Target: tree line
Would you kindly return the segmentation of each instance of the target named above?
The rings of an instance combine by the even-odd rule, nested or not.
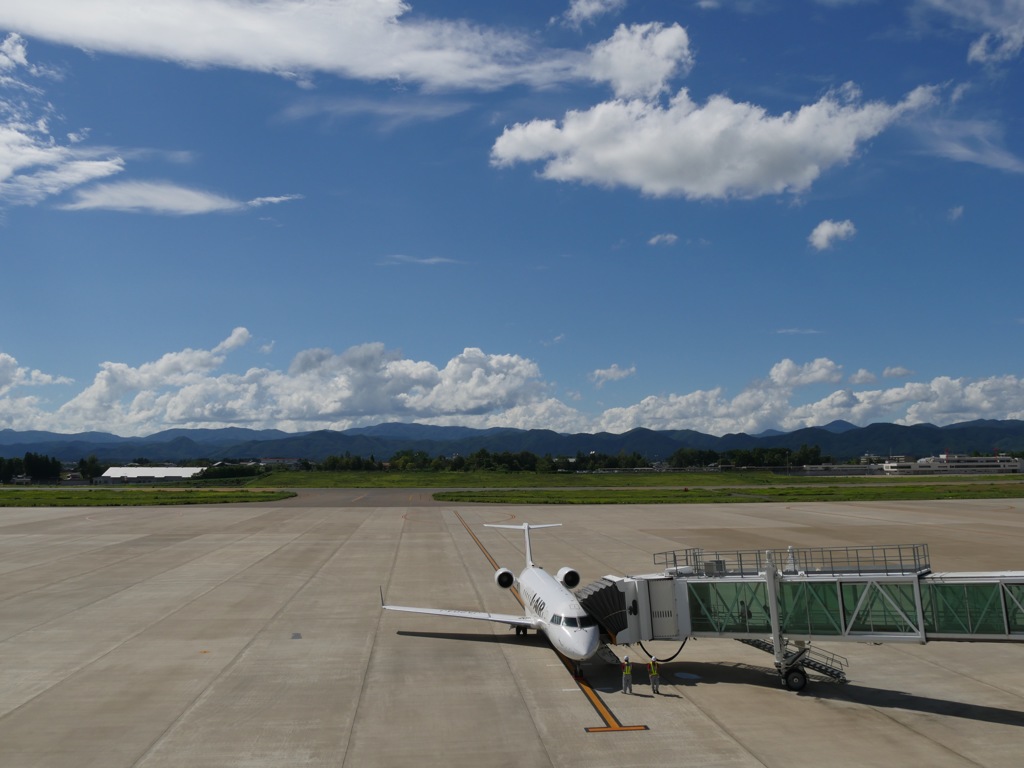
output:
[[[684,448],[678,450],[669,457],[668,464],[674,468],[719,467],[726,466],[763,468],[814,465],[831,462],[831,457],[823,456],[819,447],[804,444],[797,450],[782,447],[743,449],[733,449],[722,452],[707,450]]]
[[[386,460],[379,460],[372,454],[368,457],[354,455],[330,456],[319,462],[301,461],[301,470],[378,472],[396,471],[472,472],[476,471],[545,473],[566,472],[587,472],[646,469],[655,465],[636,451],[616,454],[578,452],[574,457],[554,457],[549,454],[538,455],[528,451],[513,451],[494,452],[482,449],[468,455],[432,456],[424,451],[407,449],[398,452]],[[682,469],[780,468],[831,463],[831,457],[823,455],[819,447],[805,445],[796,450],[779,447],[771,448],[733,449],[721,452],[707,449],[680,448],[657,468]],[[58,459],[29,452],[22,458],[0,458],[0,483],[10,484],[16,477],[27,476],[34,483],[59,482],[63,465]],[[268,470],[258,465],[232,464],[213,466],[209,459],[191,460],[192,465],[207,466],[202,478],[209,480],[254,477]],[[83,479],[89,481],[101,476],[108,466],[93,455],[78,461],[76,469]],[[139,457],[131,463],[146,465],[152,462]],[[1024,452],[1016,451],[1008,454],[1017,458],[1024,458]]]
[[[69,471],[59,459],[33,453],[26,453],[23,458],[0,458],[0,483],[9,484],[16,478],[24,477],[34,484],[47,484],[59,482],[64,472]],[[203,479],[218,480],[255,477],[267,471],[261,465],[249,463],[227,464],[213,466],[209,459],[189,461],[192,465],[207,466],[202,475]],[[101,461],[93,454],[86,458],[81,458],[74,467],[74,471],[84,480],[90,482],[102,476],[110,465]],[[153,463],[147,459],[139,458],[130,463],[147,466]],[[310,469],[310,465],[306,463],[305,468]]]
[[[57,459],[27,451],[23,458],[0,458],[0,482],[7,484],[11,483],[14,478],[25,476],[31,478],[33,482],[55,482],[59,480],[62,468],[61,462]]]
[[[16,478],[25,477],[36,483],[54,483],[60,481],[64,466],[59,459],[45,455],[28,452],[21,458],[0,458],[0,483],[9,484]],[[95,455],[78,460],[76,470],[84,480],[91,480],[102,475],[108,466],[99,461]]]
[[[528,451],[514,452],[493,452],[482,449],[468,455],[432,456],[423,450],[401,450],[387,460],[379,460],[372,455],[366,458],[348,453],[342,456],[329,456],[314,466],[317,471],[416,471],[461,472],[485,471],[546,473],[561,472],[586,472],[642,469],[652,467],[652,462],[638,452],[622,452],[615,454],[578,452],[574,457],[554,457],[549,454],[538,455]],[[779,467],[821,463],[827,460],[818,447],[804,445],[800,449],[774,448],[737,449],[723,452],[695,449],[679,449],[664,463],[669,468],[678,469],[736,467]]]
[[[322,471],[416,471],[461,472],[485,471],[549,473],[563,471],[593,471],[601,469],[629,469],[649,467],[651,462],[638,453],[622,453],[615,455],[596,453],[579,453],[574,457],[553,457],[549,454],[538,455],[528,451],[514,452],[510,451],[494,452],[482,449],[468,455],[432,456],[425,451],[408,449],[399,451],[387,460],[378,460],[372,455],[368,458],[346,454],[342,456],[330,456],[315,465],[315,469]]]

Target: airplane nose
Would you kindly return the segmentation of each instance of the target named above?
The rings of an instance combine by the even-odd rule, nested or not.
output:
[[[577,660],[585,660],[590,658],[596,653],[600,642],[597,628],[587,628],[572,634],[570,641],[571,649],[572,653],[570,655]]]

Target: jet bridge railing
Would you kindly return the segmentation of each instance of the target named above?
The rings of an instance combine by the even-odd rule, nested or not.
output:
[[[879,545],[852,547],[806,548],[790,547],[784,550],[746,550],[712,551],[701,548],[692,548],[662,552],[654,554],[654,563],[669,573],[710,577],[755,575],[766,572],[770,560],[773,570],[777,569],[786,574],[883,575],[925,574],[931,570],[927,544]]]
[[[1024,571],[976,572],[931,572],[925,545],[903,545],[782,551],[794,561],[777,563],[774,551],[768,549],[760,560],[753,551],[678,550],[656,554],[656,561],[665,567],[660,573],[642,576],[608,576],[593,585],[581,602],[623,645],[651,639],[685,639],[690,636],[732,638],[767,648],[769,644],[781,669],[786,669],[785,641],[808,643],[820,641],[928,643],[934,641],[1024,642]]]
[[[654,562],[662,567],[661,573],[635,576],[608,576],[593,585],[581,602],[619,642],[626,645],[651,639],[684,641],[689,637],[714,637],[735,639],[774,654],[781,681],[792,690],[800,690],[806,682],[807,668],[845,681],[843,657],[822,658],[812,655],[810,643],[820,641],[927,643],[933,641],[1024,642],[1024,571],[932,573],[927,544],[774,549],[770,550],[707,550],[699,547],[655,553]]]

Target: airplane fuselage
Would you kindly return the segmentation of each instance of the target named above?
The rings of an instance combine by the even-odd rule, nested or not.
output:
[[[532,561],[530,535],[530,529],[556,527],[561,524],[533,525],[523,523],[518,525],[502,524],[485,524],[486,527],[522,530],[525,536],[526,565],[517,579],[509,568],[498,568],[494,574],[495,583],[502,589],[514,588],[523,606],[525,615],[514,615],[468,610],[386,605],[381,591],[382,609],[486,621],[505,624],[516,629],[517,634],[525,634],[530,628],[543,633],[559,653],[575,662],[580,662],[591,658],[600,647],[599,628],[568,588],[578,585],[579,575],[573,568],[563,567],[554,577]]]
[[[595,655],[600,643],[598,627],[571,592],[542,568],[530,565],[522,571],[515,584],[528,614],[536,620],[535,625],[561,654],[575,661],[583,661]]]

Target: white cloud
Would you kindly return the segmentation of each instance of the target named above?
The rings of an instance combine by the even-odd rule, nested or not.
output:
[[[5,353],[0,353],[0,397],[4,396],[17,387],[32,387],[56,384],[71,384],[72,380],[66,377],[47,374],[41,371],[20,366],[15,358]]]
[[[610,381],[617,381],[635,375],[636,371],[636,367],[622,368],[617,364],[613,364],[608,368],[595,370],[589,374],[589,378],[594,382],[597,388],[601,388],[606,383]]]
[[[947,424],[982,418],[1017,419],[1024,417],[1024,379],[1007,375],[978,380],[938,377],[929,382],[909,383],[890,389],[856,391],[848,389],[834,391],[814,402],[794,405],[795,387],[805,385],[798,379],[758,382],[730,399],[721,387],[687,394],[645,398],[634,406],[607,410],[600,416],[594,428],[620,433],[641,426],[653,429],[693,429],[715,435],[739,432],[754,434],[769,428],[791,430],[809,426],[818,426],[840,419],[861,425],[885,421],[907,425],[922,423]]]
[[[926,423],[945,424],[985,418],[1002,419],[1024,419],[1024,380],[1014,376],[1006,375],[974,381],[962,378],[938,377],[930,382],[924,391],[915,388],[916,401],[910,403],[900,422],[905,424]]]
[[[731,400],[725,397],[723,389],[699,390],[685,395],[649,396],[632,406],[609,409],[600,416],[596,429],[620,433],[642,426],[655,430],[687,428],[718,435],[734,432],[758,432],[770,425],[777,425],[786,411],[786,401],[783,393],[776,389],[762,387],[745,391]]]
[[[791,429],[825,423],[839,417],[833,417],[821,422],[812,421],[817,412],[806,413],[806,407],[791,404],[795,391],[802,387],[838,382],[841,378],[841,366],[827,358],[820,358],[802,365],[786,358],[773,366],[765,380],[757,381],[731,399],[725,396],[723,388],[700,390],[684,395],[653,396],[645,398],[635,405],[607,410],[599,417],[597,428],[615,432],[622,432],[642,426],[652,429],[692,429],[716,435],[738,432],[756,433],[769,428]]]
[[[555,398],[547,398],[522,405],[515,405],[502,411],[469,415],[435,416],[422,420],[423,423],[445,426],[466,426],[484,429],[488,428],[503,427],[523,429],[548,429],[559,432],[568,433],[578,432],[588,428],[587,423],[578,411]]]
[[[107,177],[122,172],[124,160],[111,150],[77,146],[85,131],[69,135],[67,143],[61,143],[50,129],[52,106],[47,103],[40,89],[25,79],[47,75],[46,71],[29,63],[25,41],[17,34],[9,34],[0,45],[0,167],[0,204],[31,205],[84,183]]]
[[[458,263],[456,260],[444,257],[415,257],[399,254],[387,255],[379,261],[379,266],[394,266],[406,264],[429,266]]]
[[[245,346],[251,338],[249,331],[243,327],[236,327],[227,338],[214,347],[213,352],[216,356]]]
[[[1002,63],[1018,56],[1024,46],[1024,0],[916,0],[920,8],[937,12],[951,17],[956,23],[981,34],[970,46],[967,57],[969,61],[990,64]]]
[[[219,66],[281,74],[306,82],[309,73],[324,72],[362,80],[394,80],[419,83],[429,88],[463,87],[494,88],[513,83],[545,85],[574,78],[585,57],[579,53],[538,49],[527,35],[490,29],[461,20],[435,20],[420,14],[410,17],[412,6],[403,0],[263,0],[254,3],[231,0],[165,0],[147,5],[143,14],[135,0],[95,0],[86,4],[78,0],[6,0],[0,7],[0,26],[57,43],[76,46],[86,50],[160,59],[195,67]]]
[[[25,42],[18,34],[8,34],[2,43],[0,43],[0,71],[8,72],[16,69],[20,66],[27,66],[28,64]]]
[[[553,120],[537,120],[508,127],[492,146],[492,164],[501,167],[521,162],[545,162],[541,174],[545,179],[635,188],[650,196],[682,196],[692,199],[756,198],[764,195],[803,192],[827,169],[848,162],[864,142],[880,133],[903,115],[935,102],[933,89],[921,86],[897,104],[861,102],[859,90],[849,84],[796,111],[773,116],[760,106],[736,102],[724,95],[713,96],[702,106],[693,101],[686,89],[681,90],[665,105],[641,99],[609,101],[587,110],[567,112],[560,124]]]
[[[1015,173],[1024,173],[1024,161],[1005,148],[1003,139],[1004,131],[1002,126],[994,122],[981,120],[932,120],[915,125],[928,152],[955,161],[972,163],[999,170]]]
[[[861,385],[874,383],[877,379],[875,375],[866,369],[862,368],[850,376],[849,380],[852,385]]]
[[[666,27],[659,23],[620,25],[611,38],[590,47],[591,58],[590,75],[596,82],[609,82],[618,98],[654,98],[665,90],[670,79],[678,74],[687,74],[693,63],[687,31],[677,24]]]
[[[462,354],[452,359],[443,369],[437,370],[424,363],[414,364],[419,368],[431,371],[430,387],[416,390],[399,396],[399,400],[407,407],[416,411],[429,411],[432,415],[447,414],[480,414],[522,405],[527,401],[540,400],[544,390],[540,381],[540,369],[534,362],[517,355],[489,355],[477,348],[466,348]]]
[[[387,100],[313,97],[306,98],[287,108],[282,115],[288,120],[301,120],[316,117],[325,117],[329,119],[346,119],[358,116],[369,116],[379,121],[384,130],[390,131],[409,124],[444,119],[465,111],[470,107],[469,102],[418,96],[412,97],[406,95],[400,98],[392,98]]]
[[[827,382],[838,382],[841,377],[841,367],[827,358],[818,358],[810,363],[799,365],[789,359],[785,359],[772,367],[769,374],[769,378],[773,384],[780,387],[789,388]]]
[[[968,60],[984,63],[1001,63],[1017,57],[1024,46],[1024,27],[1019,22],[1012,27],[994,32],[986,32],[970,46],[968,53]]]
[[[901,366],[894,366],[892,367],[886,367],[883,372],[883,377],[888,378],[904,378],[913,375],[913,371]]]
[[[830,248],[836,240],[846,240],[852,238],[856,233],[856,229],[852,221],[847,219],[839,222],[831,220],[824,220],[817,225],[808,237],[809,243],[816,249],[820,251]]]
[[[0,84],[7,85],[12,85],[26,91],[33,91],[33,87],[11,74],[19,70],[23,70],[28,74],[34,77],[46,77],[57,79],[61,76],[59,72],[53,69],[31,63],[27,55],[27,46],[24,39],[16,33],[9,33],[0,44]]]
[[[55,196],[80,185],[120,173],[124,167],[124,162],[119,156],[102,159],[87,159],[89,154],[50,143],[50,138],[28,128],[9,123],[0,127],[0,201],[16,205],[34,205],[49,197]]]
[[[66,210],[79,210],[102,209],[129,212],[141,212],[186,215],[240,210],[244,207],[243,203],[216,194],[184,187],[168,182],[127,181],[98,185],[82,190],[76,190],[73,201],[62,206]]]
[[[411,421],[485,424],[506,414],[509,420],[538,427],[545,414],[560,412],[564,424],[571,409],[551,401],[536,363],[517,355],[494,355],[469,347],[440,368],[428,362],[405,359],[378,343],[359,345],[339,354],[320,348],[297,353],[288,371],[254,368],[240,374],[220,371],[230,354],[252,340],[248,329],[238,328],[210,350],[186,349],[137,366],[114,362],[103,363],[93,382],[54,411],[46,411],[28,399],[16,401],[6,396],[13,387],[56,382],[56,378],[19,367],[10,356],[0,354],[0,425],[20,429],[39,428],[70,432],[93,427],[125,435],[149,434],[172,426],[211,427],[242,424],[255,427],[272,425],[285,429],[341,428],[384,421]]]
[[[64,433],[96,429],[127,435],[146,435],[171,427],[218,427],[235,425],[296,431],[326,428],[339,429],[391,421],[487,427],[547,428],[565,432],[600,431],[624,432],[636,427],[656,429],[693,429],[716,435],[738,432],[756,433],[771,428],[790,430],[840,419],[863,425],[879,421],[944,424],[980,418],[1024,419],[1024,379],[1009,375],[978,379],[939,376],[927,382],[909,382],[887,389],[838,389],[810,402],[799,402],[803,391],[839,382],[843,366],[825,357],[801,364],[787,359],[773,365],[767,375],[731,397],[720,387],[687,393],[645,397],[635,404],[589,416],[554,397],[536,362],[515,354],[491,354],[469,347],[443,365],[407,358],[379,343],[362,344],[337,354],[327,349],[309,349],[296,354],[288,370],[252,368],[240,374],[223,371],[230,355],[252,341],[248,329],[238,328],[210,349],[185,349],[136,366],[115,362],[104,362],[92,382],[62,405],[48,408],[35,397],[14,397],[16,388],[72,383],[69,379],[33,370],[0,352],[0,428],[47,429]],[[635,369],[614,365],[591,374],[597,384],[634,375]],[[862,368],[849,379],[850,387],[871,384],[875,378]]]
[[[303,195],[294,194],[290,195],[272,196],[262,197],[258,197],[248,201],[245,204],[246,207],[262,207],[268,205],[273,205],[303,199]]]
[[[70,211],[100,209],[127,212],[175,215],[189,215],[236,211],[299,199],[301,195],[292,195],[258,198],[245,202],[202,190],[193,189],[168,182],[154,181],[126,181],[95,185],[89,188],[75,190],[73,201],[59,207]]]
[[[181,163],[191,161],[191,152],[156,152],[144,149],[126,150],[87,146],[89,128],[68,132],[64,144],[55,136],[50,126],[53,106],[48,103],[42,90],[24,81],[22,76],[49,75],[49,70],[28,63],[26,44],[18,35],[10,34],[0,45],[0,143],[0,205],[33,205],[72,191],[72,201],[59,206],[66,210],[101,209],[183,215],[238,210],[300,199],[300,195],[258,197],[249,201],[238,201],[219,195],[166,182],[130,181],[90,184],[123,173],[127,159],[156,155],[171,162]]]
[[[581,27],[583,23],[591,22],[601,16],[616,13],[626,6],[626,0],[570,0],[570,5],[563,17],[568,25],[575,28]]]
[[[664,234],[659,234],[652,237],[648,240],[648,244],[652,246],[667,245],[674,245],[678,240],[678,236],[671,233],[662,233]]]

